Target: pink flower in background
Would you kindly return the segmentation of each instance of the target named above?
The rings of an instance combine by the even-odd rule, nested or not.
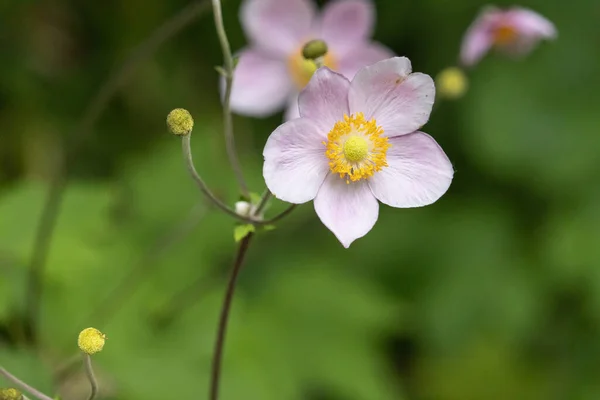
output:
[[[301,53],[304,44],[313,39],[321,39],[327,43],[329,51],[324,60],[326,66],[350,78],[362,67],[392,56],[392,52],[383,46],[369,40],[372,33],[375,17],[374,5],[368,0],[338,0],[329,2],[322,12],[318,13],[315,4],[309,0],[246,0],[241,8],[240,19],[250,43],[248,47],[241,51],[235,73],[231,104],[234,111],[240,114],[252,116],[266,116],[281,110],[287,103],[286,120],[299,116],[297,98],[299,92],[308,82],[316,69],[313,62],[304,60]]]
[[[468,30],[464,38],[461,51],[461,60],[464,65],[470,66],[476,64],[493,46],[511,54],[527,54],[541,39],[551,39],[557,36],[556,28],[550,21],[533,11],[527,9],[516,7],[506,10],[501,10],[493,7],[489,7],[482,11]]]
[[[435,97],[434,81],[426,74],[411,73],[411,62],[405,57],[394,57],[361,69],[351,81],[325,67],[317,70],[299,97],[300,118],[289,121],[277,128],[268,139],[263,154],[265,160],[263,174],[268,188],[278,199],[298,204],[313,200],[317,215],[345,247],[371,230],[378,217],[379,201],[393,207],[405,208],[429,205],[439,199],[449,189],[453,176],[453,167],[444,152],[432,137],[417,130],[428,121]]]

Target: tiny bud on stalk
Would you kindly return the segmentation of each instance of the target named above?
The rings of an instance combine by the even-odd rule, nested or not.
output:
[[[237,214],[244,217],[248,217],[250,214],[252,207],[252,206],[249,202],[243,201],[239,201],[235,203],[235,210]]]
[[[305,44],[302,50],[302,54],[305,59],[310,60],[316,60],[320,59],[326,55],[328,51],[327,45],[324,41],[320,40],[311,40]]]
[[[21,400],[24,398],[23,397],[22,393],[17,390],[13,388],[9,388],[7,389],[0,389],[0,400]]]
[[[173,110],[168,114],[167,119],[167,125],[172,134],[179,136],[184,136],[190,134],[192,131],[194,123],[193,119],[190,113],[186,110],[182,108],[178,108]]]
[[[85,353],[89,355],[92,355],[102,351],[105,343],[106,337],[103,333],[98,330],[94,328],[86,328],[79,334],[78,343],[79,348]]]

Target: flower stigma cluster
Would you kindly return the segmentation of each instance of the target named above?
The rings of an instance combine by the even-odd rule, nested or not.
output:
[[[82,352],[89,355],[92,355],[102,351],[105,343],[106,337],[103,333],[98,330],[94,328],[87,328],[80,332],[78,339],[78,345]]]
[[[363,113],[359,112],[350,116],[344,115],[343,120],[336,122],[332,130],[328,133],[327,142],[322,142],[326,147],[325,153],[329,160],[329,166],[331,171],[346,180],[346,184],[371,177],[376,172],[387,166],[386,154],[389,147],[388,138],[382,136],[384,132],[374,119],[366,121]]]

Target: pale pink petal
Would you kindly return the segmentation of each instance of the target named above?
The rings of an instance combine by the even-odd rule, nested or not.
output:
[[[506,21],[510,24],[515,27],[519,34],[536,38],[555,38],[557,35],[557,31],[553,23],[544,17],[534,11],[522,8],[515,8],[508,11],[505,15]]]
[[[349,95],[350,113],[363,112],[367,120],[374,118],[379,126],[383,128],[385,136],[395,136],[414,132],[428,121],[435,97],[435,86],[432,78],[427,75],[418,73],[410,73],[411,69],[410,61],[404,57],[394,57],[364,68],[357,73],[351,84]]]
[[[387,153],[387,161],[389,166],[374,174],[369,180],[369,185],[375,197],[381,202],[390,206],[403,208],[424,206],[432,203],[439,199],[448,189],[453,177],[453,167],[445,153],[433,138],[423,132],[416,132],[412,134],[394,137],[388,140],[391,145]]]
[[[285,62],[271,57],[259,51],[251,49],[240,52],[239,61],[235,69],[231,102],[232,110],[236,113],[252,116],[266,116],[274,113],[282,108],[292,89],[293,84],[288,74]]]
[[[475,64],[490,50],[494,43],[493,36],[494,28],[503,17],[503,12],[495,8],[488,8],[482,11],[466,32],[462,42],[460,57],[462,64],[466,66],[471,66]]]
[[[284,120],[287,121],[301,117],[300,116],[298,103],[298,99],[299,93],[297,92],[293,92],[293,93],[288,99],[288,101],[286,109],[284,115]]]
[[[315,123],[308,119],[299,118],[280,125],[270,136],[263,152],[264,159],[263,174],[268,188],[279,199],[292,203],[300,204],[314,199],[329,170],[328,160],[325,154],[325,146],[321,143],[327,138],[320,131]]]
[[[365,235],[371,230],[378,218],[379,206],[366,181],[351,182],[347,185],[346,180],[334,174],[329,174],[320,189],[314,201],[315,210],[320,219],[327,228],[332,231],[344,247],[348,248],[353,241]]]
[[[393,57],[394,53],[386,47],[376,42],[370,42],[356,45],[351,50],[338,60],[337,71],[338,72],[351,80],[361,68],[374,64],[379,61]]]
[[[298,50],[304,41],[309,37],[315,13],[315,6],[311,0],[245,0],[241,8],[240,17],[244,30],[250,41],[262,49],[282,56],[286,56]]]
[[[372,2],[368,0],[336,0],[330,2],[325,6],[320,23],[320,36],[330,47],[336,51],[336,55],[341,57],[359,43],[366,41],[371,36],[375,20],[375,8]]]
[[[345,114],[349,114],[348,99],[348,92],[350,85],[350,81],[343,76],[330,70],[331,69],[325,67],[319,69],[314,73],[306,87],[300,92],[298,104],[301,117],[313,120],[325,134],[331,130],[336,122],[342,120]]]

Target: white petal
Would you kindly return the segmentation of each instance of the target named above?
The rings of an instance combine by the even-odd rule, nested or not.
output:
[[[422,132],[416,132],[412,134],[390,138],[389,142],[393,146],[388,149],[387,160],[389,166],[374,174],[369,180],[370,188],[377,199],[383,203],[393,207],[405,208],[429,205],[437,200],[446,192],[450,185],[453,177],[453,167],[445,153],[432,137]]]
[[[314,199],[329,170],[328,160],[325,154],[325,147],[322,142],[327,139],[312,121],[304,118],[299,118],[287,122],[277,128],[268,139],[263,152],[264,159],[263,174],[268,188],[277,198],[291,203],[300,204]]]
[[[350,113],[363,112],[366,119],[376,118],[377,123],[383,128],[385,136],[395,136],[414,132],[428,121],[435,97],[435,86],[433,80],[430,76],[419,73],[410,74],[411,68],[410,61],[404,57],[394,57],[364,68],[357,73],[351,84],[349,95]]]
[[[241,52],[239,56],[239,62],[235,69],[231,99],[231,108],[236,113],[244,115],[261,117],[270,115],[282,109],[292,89],[293,85],[288,73],[287,66],[283,60],[274,58],[260,51],[249,49]]]
[[[318,192],[314,202],[316,213],[327,228],[332,231],[344,247],[348,248],[353,241],[367,234],[373,227],[378,217],[379,206],[366,181],[351,182],[347,185],[346,180],[335,174],[329,174]]]
[[[315,13],[315,6],[311,0],[245,0],[241,8],[240,17],[244,30],[251,42],[260,48],[275,54],[288,55],[299,49],[303,42],[309,38]]]
[[[339,74],[332,71],[328,68],[320,68],[314,73],[306,87],[302,90],[299,96],[299,108],[300,116],[315,121],[324,132],[326,134],[331,130],[336,122],[342,120],[345,114],[349,114],[348,99],[348,91],[351,83],[346,78]]]

